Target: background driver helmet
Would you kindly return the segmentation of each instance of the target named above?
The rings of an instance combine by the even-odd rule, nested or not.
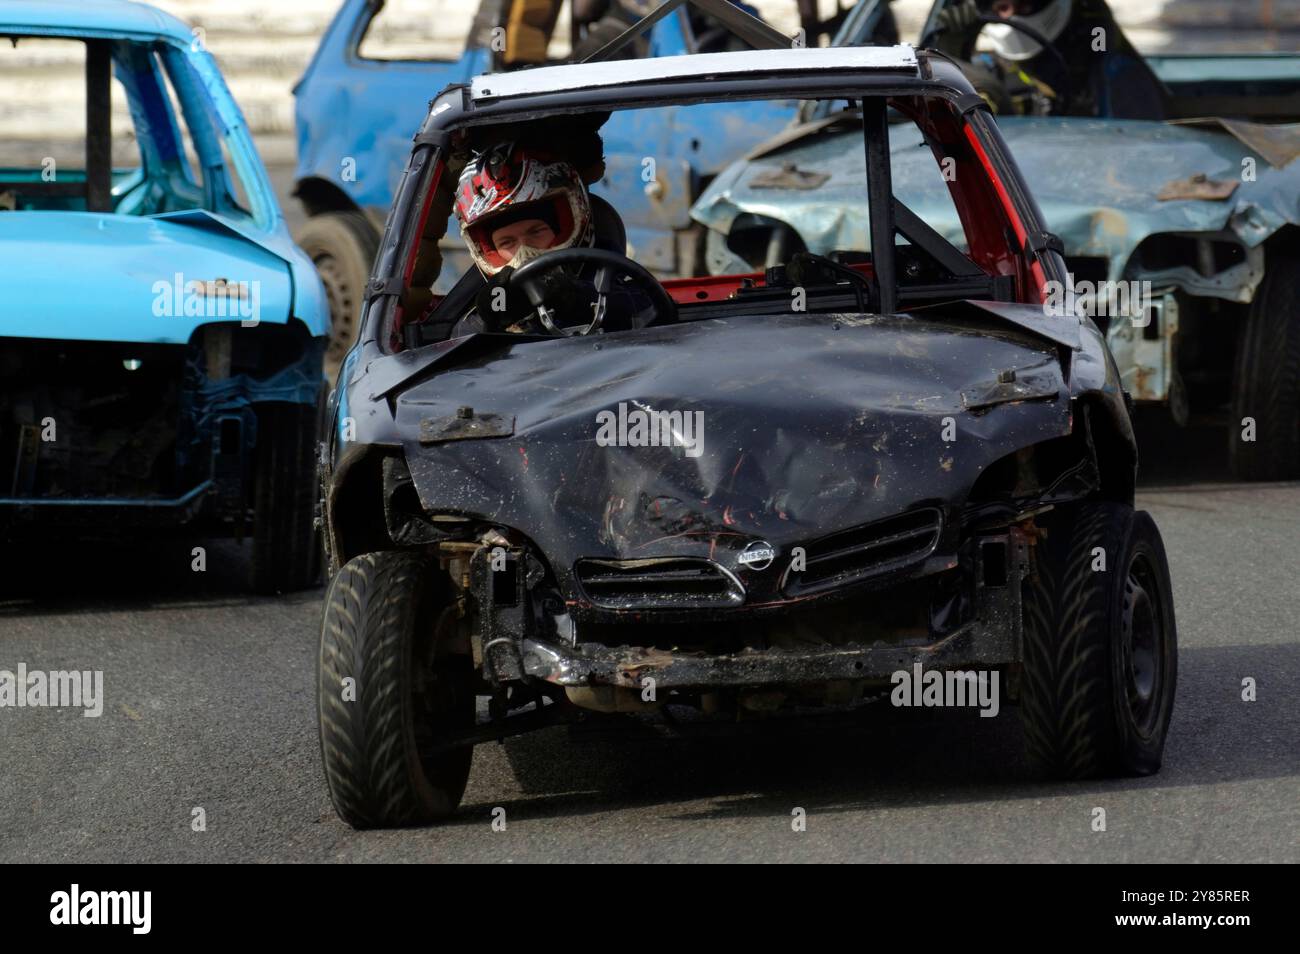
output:
[[[471,161],[463,171],[458,184],[455,211],[461,225],[461,233],[477,266],[485,276],[491,277],[508,265],[521,265],[523,259],[534,257],[538,250],[523,246],[509,258],[498,253],[492,239],[493,231],[511,223],[529,218],[538,218],[550,225],[556,236],[548,251],[582,245],[591,246],[593,239],[592,211],[586,188],[574,165],[545,153],[510,141],[492,147]]]
[[[1013,14],[1021,21],[1044,36],[1050,42],[1055,42],[1066,29],[1073,11],[1073,0],[994,0],[984,5],[996,15],[1002,17]],[[1018,62],[1031,59],[1042,52],[1042,46],[1025,33],[1000,24],[989,24],[983,32],[997,55],[1008,61]]]

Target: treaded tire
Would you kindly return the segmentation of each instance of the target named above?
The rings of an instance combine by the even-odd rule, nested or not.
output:
[[[1042,775],[1067,779],[1152,774],[1159,770],[1174,700],[1177,671],[1176,629],[1167,562],[1161,537],[1150,515],[1123,504],[1092,502],[1056,509],[1046,522],[1046,536],[1036,545],[1034,574],[1024,584],[1024,670],[1021,709],[1029,758]],[[1093,570],[1096,546],[1105,551],[1105,570]]]
[[[1233,415],[1229,430],[1229,460],[1234,475],[1243,480],[1288,480],[1300,477],[1300,243],[1293,242],[1278,253],[1269,249],[1266,274],[1255,296],[1239,341],[1234,378]],[[1242,441],[1242,419],[1249,417],[1256,421],[1255,441]]]
[[[474,726],[476,718],[472,660],[466,656],[436,655],[439,621],[446,616],[446,582],[423,555],[403,551],[385,551],[358,556],[343,566],[333,579],[327,593],[319,654],[318,711],[322,759],[332,803],[339,816],[355,829],[422,825],[450,815],[462,799],[471,764],[471,746],[429,755],[420,753],[435,732]],[[355,699],[346,702],[343,679],[355,678]]]
[[[253,484],[254,523],[250,583],[255,592],[269,594],[299,590],[316,585],[320,577],[321,547],[315,525],[315,509],[318,485],[316,460],[317,406],[288,403],[257,404],[257,438]]]
[[[313,261],[325,287],[330,310],[330,329],[324,362],[324,373],[327,381],[335,382],[340,364],[357,337],[365,289],[378,247],[380,237],[364,213],[355,210],[320,213],[308,219],[295,237],[295,241]]]

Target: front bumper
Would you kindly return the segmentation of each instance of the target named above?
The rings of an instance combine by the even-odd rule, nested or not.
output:
[[[731,654],[717,655],[639,647],[611,647],[589,643],[567,648],[530,639],[521,643],[523,674],[564,688],[603,686],[641,690],[650,678],[658,689],[695,689],[791,686],[847,680],[886,681],[899,671],[910,671],[916,664],[927,670],[985,669],[1009,666],[1020,660],[1020,631],[1018,618],[1009,615],[995,621],[970,623],[933,644],[914,646],[847,646],[804,650],[750,649]]]
[[[932,638],[919,638],[914,634],[899,634],[897,638],[854,640],[851,633],[840,633],[825,642],[747,647],[734,652],[720,653],[647,645],[610,645],[582,640],[582,625],[570,626],[571,640],[558,633],[538,633],[526,608],[525,573],[509,574],[511,593],[501,593],[500,578],[482,563],[474,577],[481,614],[476,651],[488,680],[497,685],[515,681],[541,681],[560,688],[603,687],[641,690],[651,678],[655,688],[689,691],[722,688],[786,687],[844,681],[887,682],[896,673],[919,665],[925,670],[1006,669],[1015,667],[1022,659],[1021,585],[1029,571],[1031,534],[1017,527],[1000,534],[979,536],[973,549],[971,617]],[[696,630],[718,623],[724,614],[702,614]],[[638,625],[629,623],[617,631],[635,643]],[[800,613],[797,604],[789,610],[793,622]]]

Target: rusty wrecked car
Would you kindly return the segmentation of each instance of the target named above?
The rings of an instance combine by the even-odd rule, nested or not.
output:
[[[1065,255],[1079,299],[1106,336],[1125,386],[1139,407],[1164,408],[1178,425],[1227,424],[1226,459],[1236,477],[1247,481],[1300,479],[1300,315],[1294,305],[1300,275],[1300,53],[1174,51],[1145,55],[1128,41],[1104,0],[1074,0],[1084,34],[1100,29],[1110,41],[1099,51],[1067,33],[1043,48],[1057,96],[1017,92],[1017,76],[994,76],[992,54],[967,50],[958,62],[984,97],[1001,106],[998,123]],[[798,120],[716,176],[690,213],[709,230],[704,241],[709,270],[734,270],[737,258],[756,268],[801,249],[815,253],[868,248],[869,221],[844,199],[864,189],[863,170],[852,160],[857,118],[825,102],[803,106]],[[924,143],[904,132],[893,140],[896,194],[939,232],[960,245],[963,225],[943,182],[920,174],[910,158]],[[878,42],[877,19],[890,6],[883,0],[861,0],[835,39],[836,46]],[[984,16],[980,34],[1001,30],[1004,44],[1038,35],[1036,18]],[[935,0],[921,33],[923,47],[942,38],[941,15],[959,0]],[[1097,72],[1096,88],[1067,81],[1070,73]]]
[[[791,49],[779,34],[738,18],[736,28],[761,49],[610,64],[598,61],[484,77],[442,91],[416,137],[370,280],[361,332],[341,371],[321,460],[324,530],[330,572],[319,653],[318,714],[324,769],[336,813],[355,828],[426,823],[455,811],[466,785],[475,744],[577,719],[675,721],[817,715],[886,697],[911,674],[980,674],[1020,709],[1030,761],[1050,777],[1150,774],[1160,767],[1176,682],[1176,628],[1166,557],[1156,524],[1133,506],[1137,455],[1125,394],[1101,332],[1077,310],[1045,309],[1046,283],[1065,278],[1065,264],[985,104],[952,62],[908,47]],[[544,253],[512,272],[503,287],[533,311],[516,329],[456,333],[486,284],[477,269],[465,270],[445,297],[430,293],[442,265],[436,250],[466,162],[497,141],[576,142],[620,109],[793,97],[857,102],[873,248],[841,259],[802,254],[756,273],[658,280],[619,250],[618,213],[606,207],[595,244]],[[966,229],[967,252],[940,236],[893,195],[890,178],[891,112],[904,116],[929,145],[914,161],[957,164],[951,190]],[[579,265],[597,269],[591,301],[553,302],[545,274]],[[636,288],[650,304],[634,327],[606,329],[601,321],[615,283]]]

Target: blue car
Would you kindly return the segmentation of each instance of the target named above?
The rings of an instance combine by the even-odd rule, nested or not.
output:
[[[315,442],[329,307],[311,260],[295,247],[242,116],[199,32],[149,6],[117,0],[75,2],[6,2],[0,12],[0,72],[29,77],[52,61],[76,63],[84,78],[84,111],[78,103],[63,116],[60,97],[48,97],[61,135],[46,143],[6,137],[0,148],[0,450],[0,544],[12,559],[25,539],[61,533],[84,537],[146,529],[236,536],[252,540],[251,583],[260,592],[307,586],[318,576],[314,520]],[[26,104],[5,103],[11,113]]]
[[[433,4],[387,3],[382,0],[345,0],[295,89],[298,161],[295,192],[310,217],[296,238],[317,264],[329,296],[334,327],[325,361],[329,378],[354,341],[366,284],[382,227],[411,147],[411,133],[426,115],[429,99],[448,85],[503,68],[501,43],[493,44],[493,32],[508,13],[511,0],[485,0],[456,12],[441,4],[435,23]],[[690,219],[690,205],[715,174],[792,120],[796,103],[787,100],[738,104],[716,103],[694,111],[675,106],[617,113],[604,128],[605,176],[593,189],[618,209],[637,260],[660,276],[699,274],[703,269],[703,229]],[[734,36],[696,9],[679,8],[657,23],[633,52],[640,58],[743,49]],[[614,33],[612,15],[583,25],[581,10],[602,4],[575,4],[567,50],[561,39],[551,45],[558,62],[574,58]],[[455,222],[450,223],[441,247],[444,261],[436,291],[446,292],[471,263]],[[637,18],[637,0],[624,0],[629,24]],[[451,25],[458,12],[465,22]]]

